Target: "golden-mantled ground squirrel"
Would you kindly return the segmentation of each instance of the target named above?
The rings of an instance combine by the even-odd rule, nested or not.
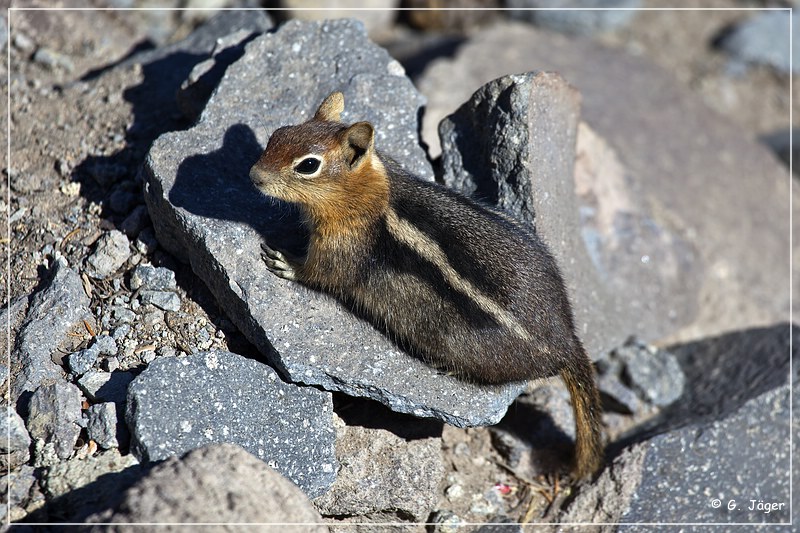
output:
[[[400,345],[433,365],[475,382],[495,384],[561,375],[571,396],[576,424],[576,451],[573,472],[579,479],[595,472],[603,461],[599,398],[590,361],[574,331],[572,313],[561,276],[552,256],[535,232],[505,214],[479,204],[438,185],[424,182],[406,173],[396,162],[375,150],[373,126],[366,121],[348,125],[339,122],[344,106],[344,96],[337,91],[324,100],[312,119],[300,125],[281,127],[273,133],[264,152],[249,172],[253,182],[263,194],[299,205],[310,235],[307,253],[302,259],[264,245],[266,267],[277,275],[332,295],[388,333]]]

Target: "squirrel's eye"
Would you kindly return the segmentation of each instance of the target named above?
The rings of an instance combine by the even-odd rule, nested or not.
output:
[[[310,175],[315,173],[319,168],[321,163],[320,159],[309,157],[304,159],[294,167],[295,171],[301,174]]]

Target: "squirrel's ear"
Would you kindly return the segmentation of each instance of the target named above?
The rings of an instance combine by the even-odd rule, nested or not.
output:
[[[343,138],[343,149],[348,163],[351,168],[356,168],[366,159],[365,156],[371,152],[373,147],[374,133],[373,126],[368,122],[359,122],[352,125],[345,130]]]
[[[344,108],[344,97],[342,93],[337,91],[330,94],[321,104],[315,114],[314,119],[320,121],[332,121],[336,122],[340,121],[340,115]]]

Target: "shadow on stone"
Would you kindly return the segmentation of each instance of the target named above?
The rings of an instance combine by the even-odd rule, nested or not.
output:
[[[225,221],[242,222],[253,228],[270,244],[280,249],[292,251],[296,253],[304,248],[307,237],[302,230],[298,211],[293,206],[261,195],[252,184],[248,176],[251,165],[260,156],[262,149],[250,127],[242,124],[230,126],[224,135],[222,148],[206,154],[198,154],[187,158],[179,165],[176,175],[175,184],[169,192],[169,200],[175,206],[202,217]]]
[[[510,406],[506,415],[497,426],[492,427],[492,442],[501,452],[512,467],[522,460],[522,453],[528,449],[531,453],[529,461],[533,471],[541,473],[555,473],[568,470],[574,453],[573,435],[569,435],[564,430],[547,410],[536,404],[518,399]]]
[[[343,419],[348,426],[358,426],[369,429],[384,429],[405,440],[415,440],[433,437],[441,437],[443,424],[440,420],[420,418],[402,413],[396,413],[378,402],[364,398],[357,398],[338,393],[333,394],[334,410],[339,417]]]
[[[790,353],[790,327],[795,338],[800,330],[799,326],[782,323],[773,326],[747,329],[693,342],[668,347],[678,360],[686,377],[685,392],[680,398],[655,419],[638,428],[612,446],[617,451],[633,443],[647,440],[655,435],[673,431],[692,424],[703,424],[722,419],[734,413],[748,401],[788,382],[790,355],[794,359],[797,347]]]
[[[121,500],[124,492],[145,475],[153,465],[143,466],[135,464],[119,472],[114,472],[101,475],[94,481],[58,497],[52,499],[43,506],[26,517],[23,523],[62,522],[81,522],[90,515],[104,509],[116,507]],[[75,529],[67,526],[58,526],[54,524],[47,526],[47,531],[67,531]]]

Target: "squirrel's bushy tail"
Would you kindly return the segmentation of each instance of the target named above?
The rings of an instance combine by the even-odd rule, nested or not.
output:
[[[579,352],[561,372],[561,376],[571,397],[576,427],[575,454],[573,468],[573,474],[576,479],[587,477],[597,472],[604,460],[604,450],[601,420],[601,405],[599,393],[594,380],[592,365],[579,340],[576,339],[576,348]]]

